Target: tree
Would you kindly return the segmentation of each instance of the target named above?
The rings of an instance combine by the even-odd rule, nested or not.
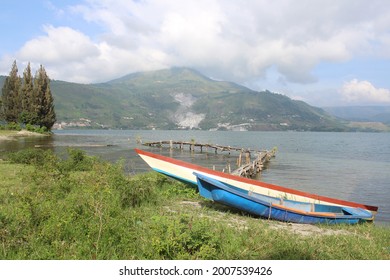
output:
[[[56,115],[54,109],[54,102],[50,87],[50,80],[43,66],[41,65],[34,78],[32,77],[30,64],[29,62],[23,74],[23,83],[21,83],[21,78],[17,75],[18,69],[16,65],[16,61],[14,61],[10,74],[6,79],[3,85],[0,106],[0,115],[6,122],[21,122],[25,124],[36,125],[41,127],[45,127],[50,131],[56,120]]]
[[[34,116],[32,112],[32,101],[34,88],[33,77],[31,73],[31,69],[30,64],[29,62],[23,74],[23,85],[22,85],[20,97],[21,101],[21,113],[19,119],[22,123],[28,124],[32,124],[33,122]]]
[[[54,124],[56,120],[56,116],[54,108],[54,101],[51,93],[50,84],[50,80],[42,64],[36,74],[34,82],[34,89],[32,95],[31,107],[31,111],[33,115],[33,124],[38,125],[41,127],[45,127],[50,130]]]
[[[15,61],[14,60],[9,76],[5,80],[4,85],[2,89],[2,114],[6,122],[18,122],[21,111],[20,98],[19,94],[20,88],[20,78],[18,75],[18,69]]]
[[[0,100],[0,121],[3,121],[4,120],[4,116],[2,102],[3,104],[2,99],[1,97]]]

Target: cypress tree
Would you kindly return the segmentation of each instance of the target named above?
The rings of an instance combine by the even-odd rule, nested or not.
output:
[[[18,69],[15,61],[14,60],[9,76],[5,80],[4,85],[2,89],[2,113],[5,121],[10,122],[18,122],[21,111],[19,91],[20,91],[20,78],[18,75]]]
[[[0,96],[0,121],[3,121],[4,120],[3,105],[2,99]]]
[[[50,80],[42,64],[36,74],[34,82],[34,90],[32,96],[32,110],[34,118],[33,119],[35,125],[39,125],[41,127],[45,127],[50,130],[54,124],[56,120],[56,115],[54,109],[54,101],[51,93],[50,84]]]
[[[54,108],[54,100],[51,91],[50,87],[49,85],[46,89],[44,97],[45,103],[45,114],[44,114],[42,122],[45,127],[50,130],[53,126],[56,121],[56,116]]]
[[[21,90],[21,94],[20,96],[22,109],[20,117],[20,121],[23,123],[28,124],[32,124],[34,118],[32,108],[32,102],[34,86],[33,83],[33,77],[31,73],[31,69],[30,64],[29,62],[23,74],[23,84]]]

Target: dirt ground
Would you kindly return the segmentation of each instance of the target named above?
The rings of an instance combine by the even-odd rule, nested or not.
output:
[[[289,223],[270,220],[266,222],[268,222],[271,229],[281,230],[285,230],[290,232],[296,234],[303,236],[324,235],[347,235],[352,234],[345,230],[335,229],[322,227],[315,225],[307,224]],[[242,228],[246,227],[246,219],[239,219],[239,217],[227,217],[227,215],[224,211],[225,206],[215,205],[218,209],[222,210],[217,216],[209,217],[210,218],[219,219],[223,219],[235,226]],[[182,201],[181,204],[187,207],[191,207],[198,208],[204,207],[203,202],[186,201]]]

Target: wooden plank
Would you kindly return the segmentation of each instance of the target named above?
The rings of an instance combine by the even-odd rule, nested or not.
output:
[[[215,144],[210,144],[206,143],[206,144],[192,142],[182,141],[176,141],[171,140],[167,141],[161,141],[149,142],[143,143],[143,145],[148,146],[153,146],[162,147],[163,145],[167,145],[171,146],[176,145],[180,146],[180,148],[186,145],[189,146],[192,151],[195,147],[199,147],[203,149],[203,147],[210,148],[212,148],[218,151],[224,152],[225,151],[237,151],[252,152],[255,150],[241,148],[237,147],[227,146]]]
[[[207,152],[209,148],[214,150],[215,153],[222,152],[239,152],[237,163],[237,169],[231,172],[231,168],[229,163],[228,169],[229,173],[235,175],[245,177],[253,177],[260,173],[266,166],[267,163],[275,156],[276,152],[276,148],[274,148],[270,151],[257,151],[246,148],[242,148],[222,145],[205,143],[197,143],[193,141],[190,142],[186,141],[177,141],[169,140],[163,141],[147,142],[142,145],[149,146],[162,147],[166,144],[172,150],[175,146],[183,150],[184,146],[188,146],[189,150],[194,153],[195,148],[200,148],[200,152],[203,152],[203,147]],[[246,164],[242,165],[242,158],[245,154],[245,163]],[[252,162],[251,157],[252,155],[256,155],[255,159]]]

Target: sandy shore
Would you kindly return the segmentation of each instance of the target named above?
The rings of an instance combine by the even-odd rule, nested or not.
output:
[[[4,136],[0,136],[0,141],[6,141],[13,140],[13,138],[12,137]]]
[[[25,130],[17,131],[10,131],[6,130],[8,131],[1,131],[0,134],[0,141],[10,141],[14,140],[18,137],[45,137],[49,135],[47,135],[38,133]]]
[[[28,136],[47,136],[47,135],[39,133],[29,131],[25,130],[20,130],[22,131],[17,132],[17,134],[15,135],[23,137]]]

